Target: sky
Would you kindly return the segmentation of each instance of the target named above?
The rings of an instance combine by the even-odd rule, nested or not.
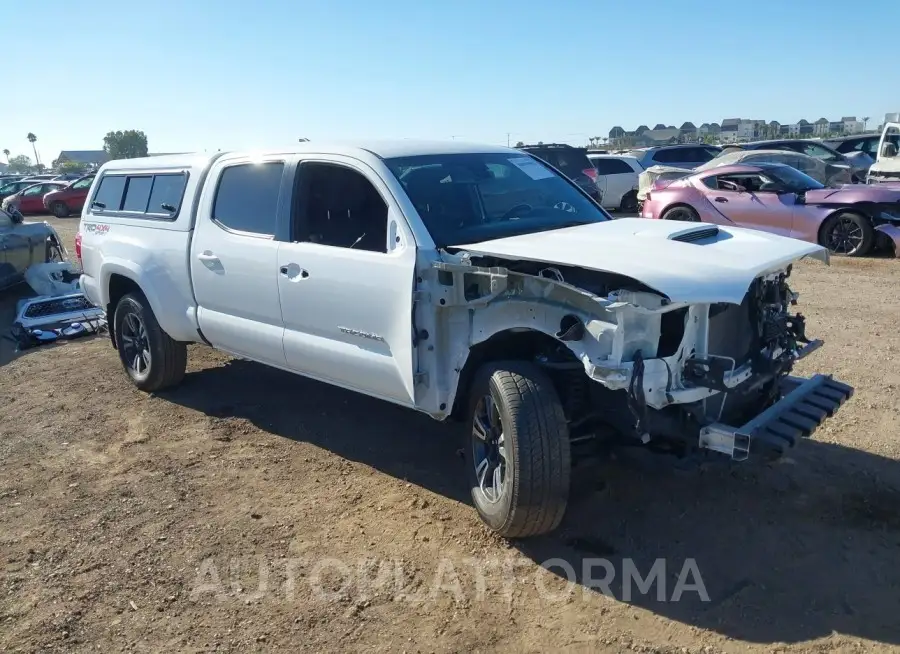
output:
[[[871,116],[870,128],[880,123],[886,112],[900,111],[896,35],[882,38],[878,24],[900,25],[900,4],[895,0],[870,0],[864,6],[830,0],[758,0],[743,3],[691,0],[518,0],[175,0],[133,1],[5,0],[2,65],[6,71],[5,100],[0,107],[0,148],[35,158],[25,135],[34,132],[41,161],[48,165],[62,149],[101,149],[106,132],[138,128],[147,134],[151,153],[279,147],[305,137],[316,141],[397,138],[456,139],[499,144],[536,141],[584,144],[590,136],[607,136],[610,127],[711,122],[734,116],[791,123],[805,119]],[[18,84],[10,84],[19,65],[25,71]]]

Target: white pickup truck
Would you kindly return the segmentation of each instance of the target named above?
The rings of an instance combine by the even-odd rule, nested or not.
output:
[[[789,376],[793,363],[821,344],[805,336],[803,317],[790,311],[797,297],[786,285],[793,261],[809,256],[828,261],[820,246],[760,232],[700,224],[610,217],[575,184],[535,157],[504,147],[403,141],[346,147],[307,143],[282,151],[169,156],[113,161],[100,168],[85,205],[76,249],[83,265],[82,288],[111,317],[111,339],[132,382],[147,392],[174,386],[185,376],[186,344],[195,342],[421,411],[437,419],[465,420],[466,452],[473,502],[484,521],[502,536],[521,537],[547,532],[558,526],[567,505],[572,460],[602,443],[628,443],[686,457],[773,458],[811,434],[853,391],[825,374],[805,379]]]
[[[884,125],[881,137],[878,144],[876,161],[869,169],[867,175],[867,183],[874,184],[881,183],[900,184],[900,123],[889,122]]]

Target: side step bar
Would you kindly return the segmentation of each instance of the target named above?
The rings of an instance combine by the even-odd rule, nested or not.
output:
[[[717,423],[701,428],[699,439],[699,447],[722,453],[737,461],[746,460],[751,453],[770,459],[776,459],[783,455],[802,438],[808,437],[829,417],[833,416],[843,403],[853,395],[854,389],[825,375],[818,374],[807,379],[798,377],[785,377],[781,383],[782,399],[739,428]]]

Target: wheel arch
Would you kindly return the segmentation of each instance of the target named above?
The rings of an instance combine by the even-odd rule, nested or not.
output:
[[[700,211],[695,207],[689,203],[682,200],[676,200],[671,202],[660,210],[659,215],[659,219],[662,220],[665,213],[671,209],[682,207],[687,208],[691,210],[700,215]]]
[[[138,282],[131,276],[130,272],[117,269],[118,270],[109,273],[107,277],[104,285],[107,301],[105,308],[108,319],[112,324],[116,308],[123,297],[129,293],[136,292],[140,293],[146,297]],[[110,324],[109,334],[113,347],[118,349],[118,345],[116,341],[114,325]]]
[[[843,214],[854,214],[863,217],[871,222],[874,230],[875,224],[872,215],[864,210],[868,207],[871,211],[871,203],[857,203],[850,205],[844,205],[838,206],[824,216],[819,225],[817,231],[817,243],[822,246],[822,241],[823,231],[828,222],[833,218]]]
[[[574,361],[578,361],[578,354],[569,344],[552,334],[536,328],[526,327],[524,328],[507,328],[498,331],[470,346],[456,378],[455,387],[452,391],[450,419],[456,421],[465,419],[466,404],[469,390],[477,372],[484,364],[496,361],[512,360],[533,362],[540,353],[558,349],[560,345],[564,345]]]
[[[112,316],[116,305],[123,295],[132,290],[138,291],[143,294],[161,327],[170,337],[177,341],[201,341],[197,329],[195,305],[191,302],[182,301],[178,286],[170,273],[158,265],[147,267],[136,261],[118,258],[106,258],[102,264],[99,275],[100,301],[106,311],[108,316]]]

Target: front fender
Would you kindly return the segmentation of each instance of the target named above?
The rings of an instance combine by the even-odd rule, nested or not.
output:
[[[588,366],[592,359],[605,358],[612,352],[615,326],[610,324],[601,329],[596,317],[578,308],[532,298],[503,300],[479,307],[472,312],[468,332],[458,329],[451,330],[449,360],[452,373],[448,386],[448,406],[454,406],[461,386],[465,386],[463,371],[470,374],[479,363],[474,353],[478,351],[479,347],[500,336],[507,335],[515,336],[527,333],[540,335],[564,345],[576,359]],[[563,321],[568,316],[572,316],[589,326],[583,339],[576,341],[564,341],[559,338]]]

